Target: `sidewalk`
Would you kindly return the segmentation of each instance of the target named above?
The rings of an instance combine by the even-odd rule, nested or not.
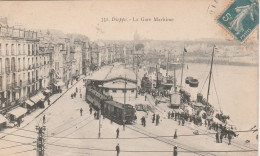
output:
[[[50,99],[51,102],[49,106],[47,101],[46,100],[44,104],[45,108],[43,109],[36,109],[35,111],[28,115],[24,117],[24,121],[21,124],[21,128],[23,128],[30,124],[32,121],[38,117],[56,102],[60,98],[68,91],[76,85],[81,81],[82,81],[83,78],[85,78],[85,76],[81,76],[79,80],[80,81],[75,81],[74,79],[73,84],[74,85],[69,85],[68,89],[63,89],[62,93],[57,93],[51,96]]]

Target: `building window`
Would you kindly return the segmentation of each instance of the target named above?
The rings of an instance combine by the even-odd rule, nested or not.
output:
[[[38,55],[38,45],[36,43],[36,55]]]
[[[28,58],[28,69],[30,69],[30,58]]]
[[[134,93],[134,89],[133,90],[132,88],[131,93]]]
[[[15,58],[13,56],[11,62],[11,67],[13,73],[15,70]]]
[[[105,92],[109,92],[109,88],[108,90],[106,87]]]
[[[25,70],[25,58],[23,58],[23,70]]]
[[[10,63],[9,58],[6,58],[5,62],[6,72],[6,73],[10,73]]]
[[[126,90],[122,90],[123,93],[127,93],[127,91]]]
[[[114,92],[112,93],[116,93],[117,92],[116,89],[111,90]]]
[[[8,46],[8,44],[6,44],[6,55],[9,55]]]
[[[11,44],[11,54],[14,55],[14,44]]]
[[[18,45],[18,53],[20,56],[21,52],[21,48],[19,43]]]
[[[4,72],[3,71],[2,66],[2,58],[0,58],[0,73]]]
[[[3,86],[2,80],[2,76],[0,76],[0,90],[2,90],[2,84]]]
[[[34,44],[32,44],[32,55],[34,55]]]
[[[28,55],[30,55],[30,44],[28,44]]]
[[[25,44],[23,44],[23,54],[25,54],[25,48],[26,48]]]
[[[18,60],[18,69],[20,72],[21,61],[19,57]]]
[[[30,72],[28,72],[28,82],[30,85]]]

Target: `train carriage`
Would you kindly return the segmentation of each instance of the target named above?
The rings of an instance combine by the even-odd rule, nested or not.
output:
[[[123,124],[123,114],[125,111],[125,122],[126,124],[130,124],[133,122],[135,114],[135,108],[132,106],[128,104],[123,104],[112,100],[114,99],[110,96],[108,96],[96,90],[98,89],[90,85],[87,86],[86,87],[86,101],[96,110],[100,110],[101,108],[101,114],[105,116],[106,118],[110,119],[115,122],[119,124]]]
[[[125,110],[125,120],[126,124],[131,124],[133,122],[135,114],[135,110],[134,107],[128,104],[124,104],[114,101],[108,100],[110,101],[104,101],[101,107],[102,109],[101,113],[106,117],[119,124],[123,124],[123,116]]]

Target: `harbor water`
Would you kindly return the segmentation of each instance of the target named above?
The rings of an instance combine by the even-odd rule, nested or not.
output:
[[[210,89],[209,102],[211,104],[217,109],[221,110],[225,115],[229,115],[231,119],[237,130],[250,130],[254,125],[258,126],[258,66],[242,66],[220,65],[213,65],[213,69]],[[183,81],[182,83],[185,89],[186,90],[191,93],[192,100],[196,100],[197,93],[201,92],[205,98],[207,97],[208,85],[208,79],[210,68],[210,63],[206,64],[185,64],[183,72]],[[189,87],[189,85],[185,84],[185,79],[187,76],[191,76],[199,80],[199,86],[196,88]],[[253,134],[251,133],[241,134],[239,138],[246,139],[257,141],[255,137],[257,132]],[[181,81],[181,70],[176,70],[177,84],[180,85]],[[170,71],[169,75],[173,75],[173,71]]]

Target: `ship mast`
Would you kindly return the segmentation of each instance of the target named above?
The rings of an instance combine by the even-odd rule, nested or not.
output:
[[[207,103],[206,103],[208,106],[208,100],[210,89],[211,79],[212,73],[213,59],[214,55],[215,45],[213,47],[212,55],[211,64],[210,71],[209,75],[210,73],[209,78],[208,90],[207,95]]]

